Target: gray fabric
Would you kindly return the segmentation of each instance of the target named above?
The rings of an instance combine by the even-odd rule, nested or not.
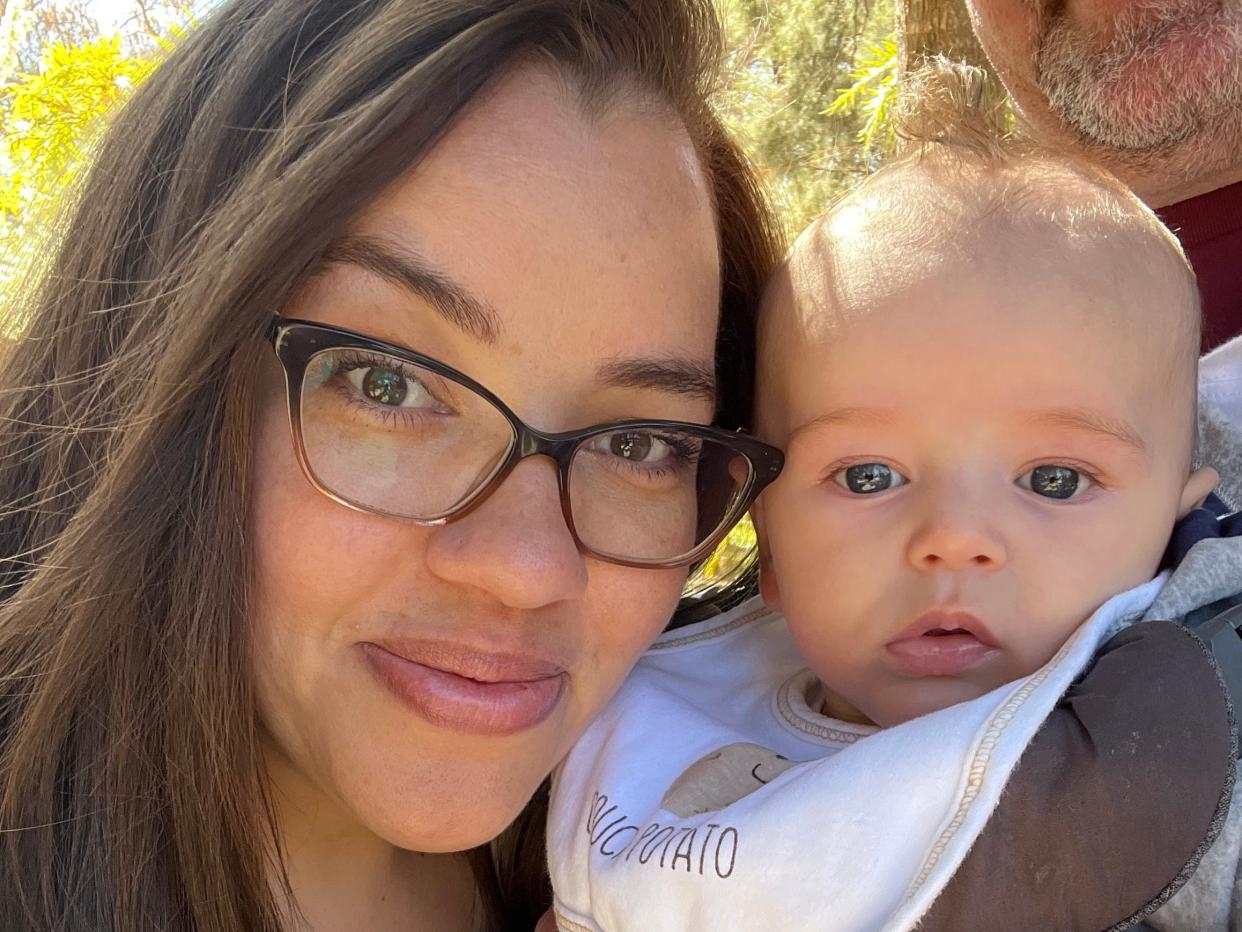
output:
[[[1242,593],[1242,538],[1205,539],[1196,544],[1181,562],[1143,620],[1183,620],[1195,610]],[[1235,425],[1211,402],[1201,399],[1199,413],[1199,438],[1195,464],[1214,467],[1222,478],[1215,492],[1231,510],[1238,510],[1242,502],[1242,429]]]
[[[1193,546],[1145,616],[1145,620],[1181,620],[1198,608],[1235,596],[1242,591],[1242,538],[1203,539]]]
[[[1233,721],[1211,657],[1201,641],[1181,626],[1163,621],[1130,626],[1104,644],[1091,670],[1070,689],[1033,740],[1006,786],[1005,794],[968,856],[920,923],[920,932],[1091,932],[1128,929],[1154,913],[1187,883],[1220,834],[1232,793],[1236,744]],[[1201,710],[1192,720],[1183,713],[1188,708]]]
[[[1209,645],[1230,696],[1242,698],[1242,636],[1238,630],[1242,625],[1242,604],[1231,603],[1233,607],[1220,611],[1221,602],[1196,612],[1188,618],[1187,625]]]
[[[1148,919],[1151,927],[1162,932],[1209,932],[1242,929],[1242,877],[1238,876],[1242,862],[1242,787],[1235,784],[1232,803],[1223,829],[1189,880],[1169,902]],[[1183,620],[1198,609],[1236,597],[1242,592],[1242,537],[1201,540],[1189,551],[1145,617],[1149,619]],[[1242,505],[1242,432],[1209,403],[1201,403],[1198,458],[1201,464],[1213,466],[1222,477],[1216,494],[1233,510]]]
[[[1231,422],[1213,403],[1200,398],[1197,465],[1208,465],[1216,469],[1222,478],[1216,493],[1231,510],[1238,510],[1242,505],[1242,430]]]
[[[1234,914],[1231,925],[1231,904],[1239,902],[1238,872],[1242,852],[1242,783],[1235,783],[1229,817],[1215,843],[1204,856],[1197,870],[1184,887],[1163,907],[1148,920],[1151,927],[1159,932],[1168,932],[1224,930],[1237,928],[1237,905],[1232,906]]]

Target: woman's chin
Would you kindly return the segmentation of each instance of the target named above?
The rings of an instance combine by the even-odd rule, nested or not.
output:
[[[435,761],[427,759],[407,767],[394,767],[384,775],[380,773],[338,780],[338,791],[363,827],[396,848],[429,853],[445,853],[469,850],[493,840],[515,820],[537,790],[555,760],[519,761],[511,759],[491,762]]]
[[[422,804],[414,804],[409,809],[417,815],[413,819],[406,813],[393,813],[388,818],[378,814],[367,826],[374,834],[395,848],[430,854],[443,854],[466,851],[489,843],[502,833],[519,815],[523,807],[536,790],[532,787],[530,793],[523,796],[517,804],[510,807],[465,811],[459,799],[447,800],[459,818],[441,821]]]

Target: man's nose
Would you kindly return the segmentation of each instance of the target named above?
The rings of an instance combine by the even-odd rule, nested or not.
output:
[[[533,456],[519,463],[488,498],[466,515],[432,531],[426,554],[429,569],[444,580],[484,590],[510,608],[531,609],[577,597],[583,592],[587,581],[587,563],[566,523],[561,504],[556,463],[544,456]]]

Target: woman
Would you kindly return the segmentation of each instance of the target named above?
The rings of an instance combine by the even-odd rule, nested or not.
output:
[[[780,464],[766,447],[693,425],[741,425],[749,409],[752,307],[777,247],[752,177],[704,102],[717,42],[709,6],[697,0],[231,0],[182,43],[116,119],[22,319],[30,321],[0,380],[0,534],[5,602],[0,610],[1,926],[6,929],[456,929],[533,923],[542,889],[536,826],[486,848],[514,819],[672,612],[686,575]]]

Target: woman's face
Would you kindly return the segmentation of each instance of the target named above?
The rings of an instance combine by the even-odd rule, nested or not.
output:
[[[479,507],[445,526],[421,527],[349,510],[314,490],[296,462],[276,360],[271,359],[257,431],[251,523],[257,567],[254,630],[258,690],[269,761],[279,791],[313,801],[320,816],[365,829],[402,848],[431,852],[464,849],[493,837],[510,821],[604,703],[675,607],[685,571],[625,568],[580,553],[562,516],[554,461],[527,457]],[[718,253],[709,188],[687,136],[668,115],[620,99],[599,116],[583,115],[574,91],[543,70],[522,68],[475,104],[430,155],[350,224],[348,248],[339,249],[291,301],[284,314],[360,331],[434,357],[483,383],[532,426],[551,433],[629,417],[710,421],[712,400],[667,376],[681,365],[713,371],[719,288]],[[393,274],[376,273],[392,259],[430,271],[458,295],[436,308]]]

